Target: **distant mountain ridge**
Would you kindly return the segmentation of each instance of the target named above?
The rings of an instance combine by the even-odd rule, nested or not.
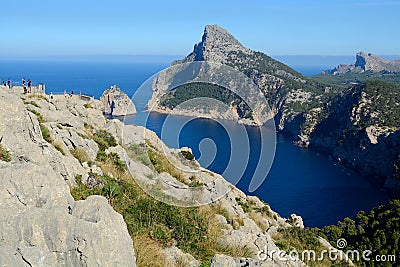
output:
[[[358,52],[356,55],[356,62],[350,65],[346,64],[339,64],[336,68],[323,72],[326,74],[337,75],[351,73],[362,73],[367,71],[378,72],[400,72],[400,60],[389,60],[370,53]]]

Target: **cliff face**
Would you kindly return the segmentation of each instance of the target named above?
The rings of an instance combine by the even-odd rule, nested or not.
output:
[[[389,98],[398,99],[394,91],[391,95],[392,88],[388,88],[384,90],[387,84],[379,82],[369,82],[364,85],[358,85],[346,90],[343,94],[338,96],[330,102],[325,116],[317,125],[310,135],[311,145],[316,147],[325,149],[332,153],[332,155],[341,161],[367,174],[372,175],[383,181],[388,189],[400,193],[398,185],[400,180],[396,171],[400,158],[400,130],[397,120],[389,121],[391,117],[389,113],[398,113],[400,110],[396,105],[390,103]],[[379,107],[379,102],[385,103],[384,110]]]
[[[348,65],[346,64],[342,64],[333,69],[334,70],[325,71],[325,74],[337,75],[351,73],[360,73],[368,71],[377,72],[400,72],[400,60],[388,60],[372,54],[363,52],[358,52],[356,55],[356,62],[352,64]]]

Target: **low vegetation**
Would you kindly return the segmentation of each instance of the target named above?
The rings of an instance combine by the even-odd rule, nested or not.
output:
[[[336,247],[336,241],[343,237],[347,242],[346,249],[362,251],[367,250],[372,250],[372,259],[377,255],[395,255],[395,261],[377,262],[372,262],[360,261],[356,263],[359,266],[398,266],[400,263],[399,255],[400,247],[400,200],[396,200],[390,200],[387,204],[379,206],[371,210],[368,214],[363,211],[358,212],[354,219],[346,218],[336,225],[326,226],[319,231],[319,234],[329,240],[332,245]]]
[[[53,145],[61,154],[65,156],[66,154],[61,143],[55,142],[52,143]]]
[[[181,152],[180,150],[180,154],[185,158],[188,160],[194,160],[195,157],[194,156],[191,152],[186,150],[182,150]]]
[[[93,109],[93,106],[91,104],[87,103],[86,104],[85,102],[84,107],[88,109],[91,108]]]
[[[112,164],[104,170],[116,178],[112,178],[108,175],[102,175],[90,174],[91,177],[97,181],[93,187],[82,183],[80,175],[76,177],[77,186],[71,188],[71,192],[75,200],[85,199],[91,195],[101,195],[105,196],[116,211],[123,215],[124,219],[127,224],[128,230],[136,244],[134,244],[138,258],[138,266],[154,266],[152,261],[159,262],[163,262],[159,253],[161,248],[175,244],[184,251],[190,253],[199,259],[210,259],[215,250],[207,237],[210,235],[209,228],[212,210],[207,210],[199,208],[181,208],[169,205],[155,200],[145,194],[138,186],[126,171],[123,172]],[[148,247],[152,247],[152,251],[148,251]]]
[[[7,150],[0,144],[0,159],[1,161],[10,162],[11,160],[11,155],[9,151]]]
[[[150,161],[155,170],[159,173],[166,172],[179,181],[185,184],[187,184],[187,183],[184,177],[184,174],[173,165],[164,154],[157,150],[151,147],[150,146],[147,152],[149,157]]]
[[[132,144],[127,150],[128,156],[132,159],[147,166],[151,166],[151,162],[147,153],[147,147],[146,143],[142,143],[140,144]]]
[[[90,160],[89,157],[84,149],[80,148],[78,148],[70,150],[70,152],[80,163],[87,162]]]
[[[100,152],[101,151],[105,151],[107,148],[115,146],[118,144],[116,140],[113,135],[105,130],[97,130],[93,135],[93,140],[98,144]],[[90,128],[90,126],[87,127]]]
[[[227,213],[218,205],[190,208],[176,207],[156,200],[144,193],[126,169],[125,164],[115,153],[106,153],[104,149],[116,144],[115,139],[108,133],[103,131],[95,133],[97,143],[102,145],[102,149],[98,153],[95,164],[101,167],[103,175],[89,173],[89,183],[82,183],[81,176],[76,177],[77,186],[71,188],[71,193],[75,200],[82,200],[91,195],[101,195],[106,197],[115,210],[122,215],[133,240],[138,266],[165,266],[165,260],[161,250],[174,244],[185,252],[191,254],[205,266],[209,266],[210,259],[217,253],[222,253],[233,256],[250,256],[255,254],[247,248],[231,246],[219,246],[217,240],[222,234],[221,227],[215,217],[217,213]],[[159,150],[150,144],[143,143],[130,146],[127,152],[132,159],[154,167],[154,171],[169,173],[178,179],[183,179],[183,174],[178,171]],[[199,186],[200,183],[194,175],[189,180]],[[243,220],[236,219],[237,223],[243,225]]]
[[[49,129],[42,123],[40,123],[40,127],[43,139],[49,143],[53,143],[54,141],[51,136],[50,133]]]
[[[28,111],[29,111],[34,114],[35,114],[37,118],[39,123],[44,123],[45,121],[45,120],[41,114],[37,111],[33,109],[28,109]]]
[[[394,84],[400,84],[400,72],[395,73],[387,72],[381,72],[367,71],[362,73],[349,73],[337,75],[321,74],[315,75],[311,77],[313,79],[319,82],[338,85],[340,86],[347,87],[353,83],[363,83],[367,81],[381,81]]]
[[[237,111],[240,117],[248,118],[252,118],[252,114],[251,110],[247,104],[236,94],[232,91],[225,88],[221,86],[209,83],[201,82],[193,82],[184,84],[170,91],[166,94],[160,99],[160,105],[168,108],[173,109],[182,103],[191,99],[199,98],[203,97],[210,98],[220,101],[228,106],[232,106],[237,107]],[[209,102],[206,104],[210,104]]]
[[[34,101],[24,101],[24,104],[27,105],[29,104],[38,108],[42,108]]]

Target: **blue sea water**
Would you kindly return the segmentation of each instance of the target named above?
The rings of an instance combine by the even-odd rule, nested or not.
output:
[[[312,227],[333,224],[347,216],[354,216],[358,210],[369,210],[375,206],[385,203],[390,197],[369,177],[365,177],[335,161],[326,154],[310,149],[306,149],[295,146],[283,136],[278,135],[277,140],[275,157],[270,171],[264,182],[252,195],[256,195],[266,202],[270,204],[273,209],[286,217],[293,213],[301,215],[306,225]],[[77,93],[81,92],[99,98],[103,90],[115,84],[124,90],[128,95],[132,95],[141,84],[151,76],[167,66],[169,62],[151,63],[123,62],[77,62],[35,61],[0,61],[0,77],[4,80],[10,78],[15,81],[20,81],[21,77],[30,78],[34,83],[45,83],[47,92],[60,92],[72,90]],[[202,140],[212,139],[217,148],[217,154],[214,160],[205,166],[221,174],[228,164],[227,160],[232,152],[226,130],[217,123],[206,119],[194,119],[179,132],[178,144],[171,142],[167,135],[164,139],[167,144],[180,147],[185,146],[191,147],[196,158],[201,158],[203,152],[199,146]],[[261,138],[257,127],[245,127],[250,147],[250,156],[242,178],[236,186],[248,194],[249,182],[258,162],[259,150]],[[145,126],[153,130],[160,136],[167,115],[153,113],[147,121],[144,120],[147,114],[139,113],[126,119],[125,123],[134,123]],[[232,122],[227,128],[232,135],[239,134],[239,126]],[[316,74],[321,66],[311,70],[296,68],[306,75]],[[170,123],[178,125],[184,118],[177,116],[169,116]],[[145,102],[137,103],[140,108]],[[244,144],[236,143],[239,147]]]

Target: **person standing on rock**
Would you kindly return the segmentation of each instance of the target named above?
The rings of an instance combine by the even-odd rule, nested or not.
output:
[[[32,83],[30,79],[29,78],[27,82],[28,88],[28,93],[31,93],[31,87]]]
[[[12,82],[10,78],[9,79],[8,77],[7,86],[10,90],[12,87]]]
[[[21,83],[24,88],[25,86],[25,78],[22,78]]]

